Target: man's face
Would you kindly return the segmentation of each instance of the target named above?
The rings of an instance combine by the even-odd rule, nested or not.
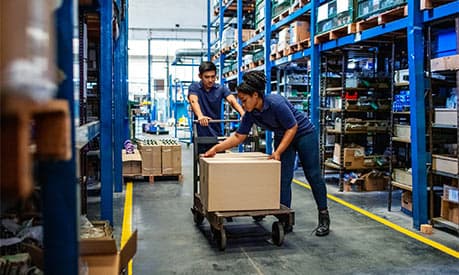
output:
[[[200,79],[201,79],[205,90],[210,90],[215,83],[216,81],[216,72],[214,71],[207,71],[199,75]]]

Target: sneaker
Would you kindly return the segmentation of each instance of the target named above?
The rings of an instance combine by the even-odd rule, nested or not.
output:
[[[325,211],[319,211],[319,214],[318,218],[319,222],[318,226],[315,231],[317,237],[318,236],[325,236],[329,234],[330,219],[329,215],[328,210],[323,210]]]

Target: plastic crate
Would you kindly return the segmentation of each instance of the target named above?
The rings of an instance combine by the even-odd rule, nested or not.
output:
[[[292,1],[290,0],[279,1],[281,0],[274,1],[274,0],[272,2],[272,16],[273,18],[277,16],[286,10],[290,8]]]
[[[360,20],[363,19],[367,18],[375,14],[381,13],[387,10],[389,10],[402,5],[406,4],[407,0],[359,0],[358,2],[356,15],[356,19]]]
[[[318,7],[318,12],[316,29],[318,34],[352,23],[355,17],[354,14],[356,4],[356,0],[349,0],[345,1],[341,0],[339,2],[335,0],[323,4]]]
[[[432,47],[432,54],[433,58],[435,58],[452,55],[456,54],[456,34],[454,28],[447,28],[449,29],[440,30],[434,33],[433,32]]]

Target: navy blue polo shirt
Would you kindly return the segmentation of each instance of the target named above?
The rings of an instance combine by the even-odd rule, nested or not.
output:
[[[287,99],[280,95],[276,94],[271,94],[264,97],[263,107],[261,111],[255,109],[251,112],[246,112],[242,118],[241,123],[237,131],[237,133],[245,135],[249,134],[251,128],[254,123],[263,128],[274,132],[274,138],[280,141],[284,135],[286,130],[289,129],[298,124],[298,129],[295,137],[304,135],[313,131],[314,127],[305,113],[294,108],[294,107]]]
[[[209,91],[205,91],[202,82],[197,83],[192,83],[189,87],[189,95],[196,95],[203,115],[209,117],[213,119],[221,119],[222,107],[222,100],[231,94],[230,90],[226,87],[219,84],[215,84]],[[197,132],[198,136],[222,136],[222,132],[221,128],[220,123],[210,123],[208,127],[197,125]]]

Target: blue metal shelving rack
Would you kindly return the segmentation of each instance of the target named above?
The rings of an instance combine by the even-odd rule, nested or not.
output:
[[[425,23],[454,15],[459,13],[459,1],[454,1],[429,10],[420,11],[420,2],[416,0],[407,0],[408,16],[403,18],[356,33],[347,35],[343,37],[316,45],[312,38],[310,48],[304,50],[271,62],[265,62],[264,69],[269,80],[270,78],[271,68],[291,62],[309,56],[311,61],[311,121],[319,128],[319,68],[321,52],[363,42],[382,35],[401,30],[407,30],[409,65],[409,74],[415,77],[415,81],[410,81],[411,99],[411,110],[417,110],[411,113],[411,120],[414,124],[411,147],[412,156],[413,183],[413,227],[419,229],[421,224],[427,223],[427,190],[426,167],[427,153],[425,149],[425,131],[424,88],[424,49],[415,45],[423,45],[423,27]],[[311,38],[315,36],[315,24],[317,16],[317,8],[324,0],[312,0],[307,4],[280,21],[271,25],[271,1],[265,0],[265,31],[256,35],[244,43],[239,43],[237,51],[238,72],[236,76],[237,80],[241,82],[242,49],[255,42],[265,38],[265,61],[270,60],[270,39],[271,33],[305,13],[310,11]],[[224,25],[224,20],[223,16],[226,8],[234,2],[230,1],[225,5],[219,0],[219,16],[211,21],[211,9],[210,0],[208,0],[208,60],[212,59],[210,49],[219,41],[210,41],[210,34],[218,19],[219,37],[221,37]],[[242,27],[242,0],[237,0],[237,25]],[[222,54],[219,58],[218,63],[222,69],[226,55]],[[241,41],[242,28],[238,28],[238,41]],[[270,139],[267,139],[267,145],[270,144]],[[222,74],[220,69],[220,79],[222,79]],[[271,92],[268,87],[267,93]]]
[[[72,0],[64,0],[55,12],[57,45],[57,67],[68,76],[58,87],[57,97],[68,100],[70,108],[70,114],[72,157],[69,161],[45,162],[39,163],[38,171],[39,175],[38,179],[42,188],[44,235],[43,241],[44,247],[44,273],[49,274],[78,274],[78,259],[79,255],[78,240],[79,212],[78,203],[75,155],[74,104],[73,71],[73,58],[72,41],[74,33],[73,19],[75,11]]]

